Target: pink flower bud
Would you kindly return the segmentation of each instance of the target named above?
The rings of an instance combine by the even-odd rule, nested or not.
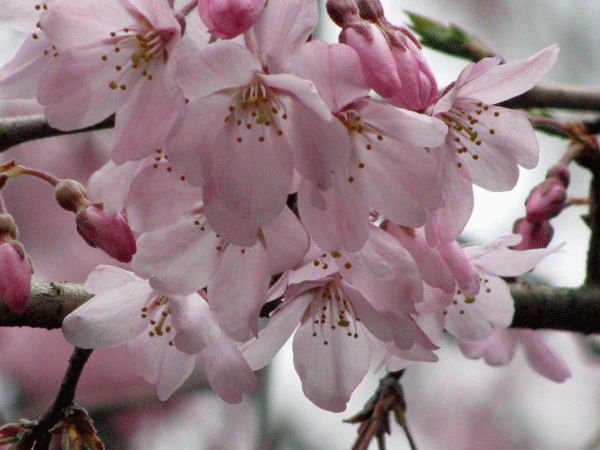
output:
[[[554,231],[550,223],[546,221],[535,223],[530,223],[526,218],[521,218],[515,222],[513,229],[513,233],[522,235],[523,237],[522,241],[511,249],[521,250],[547,248],[553,236]]]
[[[534,188],[526,201],[527,219],[530,223],[544,222],[557,215],[562,211],[567,197],[566,192],[566,187],[559,178],[552,177],[547,179],[539,185]]]
[[[245,32],[251,27],[262,12],[266,4],[266,0],[200,0],[198,4],[199,12],[203,22],[208,28],[210,33],[219,38],[224,39],[231,39]]]
[[[5,242],[0,243],[0,300],[8,306],[13,311],[17,313],[22,313],[26,308],[30,297],[32,268],[31,263],[21,244],[17,242]]]
[[[136,243],[127,221],[123,214],[108,214],[103,211],[102,204],[92,204],[77,213],[76,218],[77,230],[90,246],[100,248],[110,256],[122,262],[130,262],[136,251]]]

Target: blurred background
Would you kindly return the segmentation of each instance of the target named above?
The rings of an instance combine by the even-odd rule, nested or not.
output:
[[[276,450],[351,449],[357,427],[341,422],[358,412],[373,393],[382,374],[368,375],[353,397],[345,413],[334,414],[320,410],[303,396],[299,379],[293,369],[291,345],[285,346],[270,367],[261,372],[262,391],[236,406],[226,405],[207,390],[198,375],[166,403],[156,402],[153,389],[135,375],[122,348],[94,352],[84,374],[77,401],[91,410],[108,448],[224,450],[263,449]],[[571,449],[584,450],[600,449],[600,357],[590,350],[589,340],[559,332],[547,334],[547,342],[570,366],[572,378],[558,385],[533,372],[519,352],[509,367],[493,368],[480,361],[467,361],[449,338],[438,352],[438,364],[415,364],[401,377],[407,403],[407,419],[419,450]],[[537,0],[384,0],[387,20],[398,25],[409,24],[404,9],[457,25],[480,38],[508,61],[527,57],[555,42],[562,48],[558,63],[545,82],[600,88],[600,35],[596,29],[600,15],[600,3],[596,0]],[[100,251],[88,247],[75,231],[74,215],[55,206],[50,188],[39,180],[9,182],[3,195],[20,228],[21,239],[35,264],[35,280],[83,282],[95,265],[114,262]],[[72,347],[65,342],[60,331],[30,330],[0,330],[0,413],[8,422],[22,416],[33,419],[48,406],[60,383]],[[566,141],[540,134],[540,163],[537,169],[521,172],[519,183],[512,192],[492,194],[476,188],[475,212],[462,237],[469,242],[482,243],[510,233],[514,221],[525,214],[524,201],[530,189],[544,179],[545,173],[566,149]],[[12,160],[85,183],[90,174],[106,161],[111,130],[92,134],[57,138],[20,145],[0,155],[0,164]],[[584,280],[588,231],[580,216],[586,212],[582,207],[570,207],[551,222],[555,229],[553,244],[567,243],[562,252],[545,259],[534,272],[546,282],[559,286],[579,286]],[[455,79],[467,62],[424,49],[441,90]],[[573,166],[569,196],[586,196],[590,177],[586,171]],[[11,57],[24,35],[4,30],[1,35],[0,61]],[[30,102],[3,103],[2,116],[38,112],[41,108]],[[339,29],[323,14],[317,37],[336,42]],[[387,449],[401,450],[410,448],[399,426],[393,425]]]

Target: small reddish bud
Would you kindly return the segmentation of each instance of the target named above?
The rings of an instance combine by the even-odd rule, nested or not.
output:
[[[9,242],[5,241],[0,244],[0,300],[10,308],[13,312],[22,313],[26,308],[30,297],[32,270],[32,266],[29,258],[20,243],[16,241]]]
[[[532,223],[544,222],[557,215],[562,211],[567,197],[566,191],[566,187],[560,179],[555,177],[550,177],[532,190],[526,201],[527,220]]]
[[[90,246],[100,248],[110,256],[122,262],[126,263],[130,262],[137,249],[135,239],[128,224],[127,220],[123,214],[108,214],[104,212],[102,204],[92,204],[77,213],[76,218],[77,230]]]
[[[553,236],[554,231],[550,223],[546,221],[536,223],[532,223],[527,220],[528,219],[522,218],[517,220],[513,226],[513,233],[522,235],[523,237],[522,241],[512,248],[515,250],[522,250],[546,248],[549,244]]]
[[[200,0],[198,3],[198,9],[202,20],[212,35],[222,39],[232,39],[246,32],[251,27],[262,12],[266,4],[266,0]]]
[[[567,166],[561,163],[557,163],[549,169],[546,175],[547,179],[553,178],[557,178],[565,187],[565,188],[569,186],[570,180],[570,172]]]

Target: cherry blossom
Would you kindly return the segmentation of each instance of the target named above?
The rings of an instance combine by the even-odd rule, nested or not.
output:
[[[204,188],[203,197],[206,210],[212,228],[233,243],[244,244],[234,232],[251,227],[255,230],[271,221],[280,213],[291,190],[294,170],[324,189],[331,185],[330,172],[347,161],[348,149],[330,145],[330,136],[339,130],[332,127],[333,116],[319,96],[312,82],[287,73],[288,61],[304,44],[317,23],[317,4],[309,0],[294,0],[283,2],[269,2],[249,32],[246,47],[233,42],[218,42],[208,46],[191,59],[180,65],[178,79],[189,102],[185,107],[183,119],[167,144],[166,152],[173,167],[186,174],[188,181]],[[231,220],[234,216],[240,222],[238,227]],[[319,141],[310,136],[320,136]]]
[[[99,266],[88,278],[85,284],[86,290],[97,295],[66,317],[63,326],[63,332],[69,341],[82,348],[99,348],[127,344],[130,357],[138,373],[150,383],[155,384],[159,398],[165,400],[187,379],[194,369],[197,353],[204,361],[208,378],[215,389],[226,400],[232,402],[241,401],[243,391],[254,391],[256,387],[256,378],[243,359],[236,346],[220,329],[213,317],[205,300],[196,293],[183,297],[162,294],[150,287],[147,281],[137,277],[132,273],[112,266]],[[224,379],[238,383],[225,384]]]
[[[124,0],[79,1],[57,0],[40,16],[41,33],[56,47],[49,52],[54,56],[46,65],[37,90],[37,99],[45,108],[45,116],[51,125],[62,130],[71,130],[94,125],[118,110],[111,156],[118,162],[139,158],[162,146],[167,135],[178,115],[178,108],[185,101],[172,76],[176,58],[172,57],[182,35],[181,25],[167,0],[152,0],[145,2],[131,2]]]
[[[508,327],[512,321],[514,310],[514,304],[508,285],[501,277],[510,277],[519,276],[534,268],[543,258],[559,250],[562,246],[551,249],[537,249],[518,251],[507,248],[517,244],[523,239],[520,235],[510,235],[485,245],[475,245],[464,247],[464,251],[479,274],[480,280],[479,292],[475,295],[471,295],[458,288],[454,294],[448,294],[436,289],[427,289],[425,295],[427,302],[431,308],[431,300],[442,307],[442,314],[445,319],[445,328],[452,334],[465,340],[482,340],[491,334],[493,329],[504,328]],[[433,305],[432,310],[438,309]]]
[[[324,253],[314,245],[307,255],[302,267],[286,275],[289,284],[283,295],[283,302],[271,315],[270,321],[257,337],[242,347],[243,354],[254,369],[264,366],[295,331],[293,342],[295,368],[301,379],[305,395],[319,407],[336,412],[343,411],[353,391],[368,371],[374,350],[378,348],[378,364],[388,351],[395,357],[432,361],[436,359],[431,350],[436,348],[415,322],[410,313],[421,296],[420,279],[413,260],[392,237],[373,226],[369,239],[361,251],[354,253]]]
[[[433,245],[438,240],[445,242],[453,241],[463,229],[473,209],[472,183],[493,192],[510,190],[515,186],[519,173],[518,165],[530,169],[537,165],[539,149],[533,128],[523,113],[492,105],[527,91],[546,75],[557,61],[558,47],[552,46],[525,60],[501,64],[500,58],[485,58],[475,64],[471,64],[462,71],[453,87],[431,108],[431,114],[448,124],[448,132],[444,145],[431,149],[431,154],[438,159],[444,202],[442,208],[434,213],[427,226],[428,238]]]
[[[314,82],[321,96],[338,120],[337,146],[349,148],[351,157],[347,169],[332,176],[334,187],[324,192],[316,185],[304,182],[300,184],[299,195],[300,213],[311,234],[324,249],[358,250],[366,239],[369,207],[391,219],[408,226],[420,226],[424,224],[428,214],[438,206],[440,198],[437,184],[434,161],[425,148],[442,142],[447,132],[446,126],[437,119],[404,110],[367,98],[368,90],[361,74],[358,54],[348,46],[340,44],[330,46],[321,41],[312,41],[305,46],[294,62],[292,71]],[[339,227],[323,226],[325,222],[336,223],[340,223]]]

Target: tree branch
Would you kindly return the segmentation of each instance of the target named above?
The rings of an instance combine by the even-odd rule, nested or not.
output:
[[[511,293],[515,301],[515,312],[511,328],[518,328],[561,330],[581,333],[585,334],[600,333],[600,286],[592,285],[576,288],[562,288],[523,284],[511,285]]]
[[[17,314],[13,312],[4,304],[0,302],[0,326],[25,326],[37,328],[55,329],[62,327],[62,322],[68,314],[91,298],[93,295],[84,290],[82,285],[64,282],[56,283],[41,282],[32,284],[30,301],[26,310],[21,314]]]
[[[592,89],[576,86],[562,86],[546,84],[541,84],[518,96],[500,103],[499,106],[510,108],[549,108],[564,109],[599,112],[600,110],[600,91]]]
[[[115,117],[114,114],[98,124],[82,129],[67,131],[62,131],[51,127],[45,119],[43,115],[27,115],[0,119],[0,152],[5,151],[11,147],[29,141],[49,137],[112,128],[115,124]]]

